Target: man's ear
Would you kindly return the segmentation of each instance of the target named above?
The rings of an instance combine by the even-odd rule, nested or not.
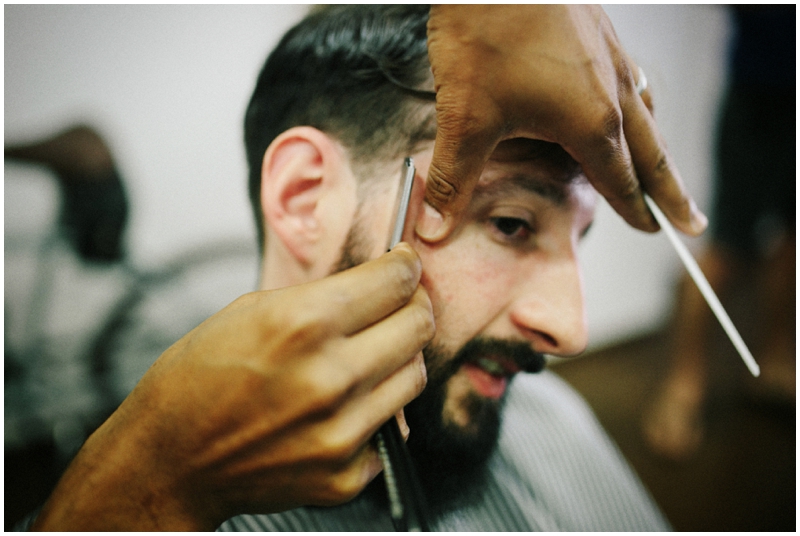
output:
[[[281,246],[301,269],[315,271],[314,266],[325,266],[326,270],[335,260],[345,239],[357,206],[356,180],[351,171],[346,151],[335,139],[312,127],[302,126],[286,130],[272,142],[265,153],[262,165],[261,203],[267,229],[267,252]],[[276,239],[280,244],[270,243]]]

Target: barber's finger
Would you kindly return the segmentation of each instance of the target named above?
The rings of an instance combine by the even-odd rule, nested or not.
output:
[[[417,371],[423,359],[421,353],[410,362],[381,383],[373,390],[360,396],[352,396],[332,417],[318,424],[317,435],[321,440],[317,443],[323,450],[318,453],[317,457],[326,458],[335,466],[332,475],[332,492],[328,500],[335,501],[369,482],[382,469],[375,456],[372,439],[378,429],[418,395],[424,386],[418,386]],[[300,449],[307,447],[309,443],[296,446]]]
[[[471,195],[485,165],[502,135],[500,128],[493,125],[487,110],[491,103],[476,103],[463,95],[458,102],[441,91],[437,96],[437,132],[433,155],[427,178],[424,211],[418,219],[415,230],[418,236],[429,243],[444,239],[452,231],[469,202]],[[473,116],[475,110],[481,111]]]
[[[647,86],[639,95],[642,101],[645,105],[652,116],[654,110],[654,104],[652,90]]]
[[[402,409],[419,396],[426,385],[427,379],[426,374],[420,379],[418,374],[419,370],[425,371],[424,360],[421,351],[406,365],[375,387],[369,397],[369,414],[364,416],[367,422],[371,422],[379,427],[390,418],[398,418],[400,429],[406,440],[409,434],[409,428],[405,420],[405,416]]]
[[[421,275],[421,263],[417,254],[408,244],[401,243],[392,250],[378,258],[303,286],[303,290],[293,297],[293,310],[299,315],[317,316],[325,319],[326,325],[332,326],[339,334],[348,335],[357,332],[385,317],[408,302],[416,291]],[[300,287],[288,287],[285,291],[289,292]]]
[[[356,383],[366,390],[371,389],[378,383],[404,365],[424,348],[435,335],[435,325],[431,303],[424,288],[419,287],[410,302],[387,317],[365,329],[348,337],[342,349],[343,359],[347,360],[347,366]]]
[[[708,222],[686,190],[679,173],[671,158],[665,143],[659,134],[654,120],[644,101],[634,96],[626,101],[624,113],[624,129],[634,166],[642,189],[648,193],[663,211],[667,217],[679,230],[688,235],[697,236],[705,230]]]
[[[347,430],[360,430],[363,435],[355,438],[353,442],[365,441],[369,438],[386,422],[397,415],[401,410],[418,396],[424,388],[427,380],[422,353],[420,352],[411,360],[375,386],[372,390],[360,397],[353,397],[340,411],[337,424],[343,432]],[[424,372],[421,377],[420,371]]]
[[[410,433],[410,429],[407,422],[405,415],[404,410],[401,410],[394,415],[396,419],[403,438],[406,442],[408,440]]]
[[[318,485],[313,492],[316,496],[312,504],[319,506],[334,506],[351,500],[359,493],[383,470],[383,466],[378,455],[377,450],[367,438],[353,457],[343,464],[331,471],[323,485]]]
[[[591,108],[586,108],[583,114],[585,124],[582,129],[574,128],[570,142],[563,144],[565,150],[582,166],[583,172],[596,189],[608,202],[615,211],[632,226],[641,230],[654,232],[659,229],[657,223],[645,204],[639,182],[634,169],[628,145],[624,134],[622,111],[616,101],[609,99],[604,101],[599,99],[591,103]]]

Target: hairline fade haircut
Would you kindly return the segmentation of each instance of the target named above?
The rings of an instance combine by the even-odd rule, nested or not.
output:
[[[264,248],[265,226],[260,197],[262,161],[267,148],[278,135],[295,126],[312,126],[336,138],[347,149],[357,177],[363,182],[369,165],[412,154],[419,143],[435,139],[434,93],[422,90],[432,84],[427,52],[427,25],[429,5],[341,5],[315,8],[299,23],[287,32],[268,58],[259,76],[245,116],[244,126],[249,175],[249,195],[257,226],[259,247]]]

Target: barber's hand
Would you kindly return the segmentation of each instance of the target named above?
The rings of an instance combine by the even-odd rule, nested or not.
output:
[[[635,89],[637,69],[620,45],[609,20],[600,7],[579,5],[438,5],[431,8],[428,29],[428,48],[435,82],[438,128],[433,158],[428,177],[426,217],[417,224],[417,232],[426,240],[437,241],[448,235],[467,204],[485,163],[500,140],[519,137],[539,139],[560,144],[582,167],[589,180],[627,222],[641,230],[653,231],[659,228],[643,201],[642,190],[648,192],[678,229],[693,236],[702,232],[708,222],[686,192],[648,108],[650,96],[647,91],[640,97]]]
[[[380,258],[344,272],[308,284],[245,295],[197,327],[162,354],[122,405],[85,444],[39,517],[35,528],[50,530],[138,530],[213,529],[229,517],[241,513],[268,513],[305,505],[330,505],[350,500],[383,469],[370,439],[380,426],[420,393],[427,381],[421,350],[435,334],[430,298],[419,284],[422,264],[409,246],[402,244]]]

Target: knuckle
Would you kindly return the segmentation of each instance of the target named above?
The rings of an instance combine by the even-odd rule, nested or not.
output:
[[[359,471],[353,470],[347,470],[333,477],[328,487],[328,497],[326,501],[331,505],[339,504],[350,501],[360,493],[367,483]]]
[[[639,182],[636,178],[631,176],[621,184],[616,193],[617,198],[627,202],[633,200],[641,195],[641,188]]]
[[[340,367],[322,367],[318,365],[313,367],[313,371],[305,376],[302,387],[306,402],[306,413],[322,417],[333,415],[348,397],[354,386],[352,379],[352,375]]]
[[[628,168],[629,172],[624,172],[623,176],[618,178],[613,184],[600,184],[597,188],[611,205],[618,211],[626,211],[628,207],[635,205],[641,197],[641,186],[638,179],[633,173],[632,169]]]
[[[612,167],[621,160],[627,160],[624,134],[623,129],[623,117],[620,109],[609,101],[593,108],[585,117],[585,124],[578,129],[583,132],[582,139],[582,144],[593,157],[595,165],[601,167]]]
[[[619,57],[619,61],[615,62],[615,69],[618,82],[621,83],[621,91],[630,94],[638,94],[636,89],[638,73],[635,73],[632,64]]]
[[[623,116],[618,103],[615,103],[610,97],[599,99],[586,112],[583,119],[585,122],[585,131],[588,138],[587,142],[600,147],[615,146],[619,144],[623,134]]]
[[[328,454],[328,458],[331,462],[344,465],[350,462],[360,446],[359,442],[360,436],[356,434],[355,430],[340,427],[326,435],[324,444]]]
[[[599,132],[604,140],[612,142],[613,145],[618,145],[622,137],[623,125],[623,117],[621,111],[618,106],[609,105],[604,112],[599,116],[598,121]]]
[[[654,173],[657,175],[663,175],[664,173],[668,173],[671,167],[668,155],[659,147],[657,154],[656,161],[654,168]]]
[[[452,182],[450,182],[443,171],[437,167],[432,166],[429,171],[426,189],[426,196],[429,202],[437,207],[449,204],[458,194],[458,187]]]
[[[660,190],[670,187],[672,176],[672,164],[669,155],[662,146],[656,144],[650,157],[644,165],[645,170],[642,177],[642,181],[647,184],[651,193],[656,193]]]
[[[436,110],[436,116],[439,132],[444,134],[443,141],[456,145],[458,140],[469,139],[482,134],[492,119],[491,110],[492,110],[491,101],[486,99],[485,92],[473,85],[464,84],[455,89],[451,87],[446,89],[437,95]]]
[[[318,307],[289,307],[281,312],[273,311],[272,316],[275,326],[290,348],[300,348],[307,349],[316,348],[331,338],[333,327],[330,320],[323,315]]]

